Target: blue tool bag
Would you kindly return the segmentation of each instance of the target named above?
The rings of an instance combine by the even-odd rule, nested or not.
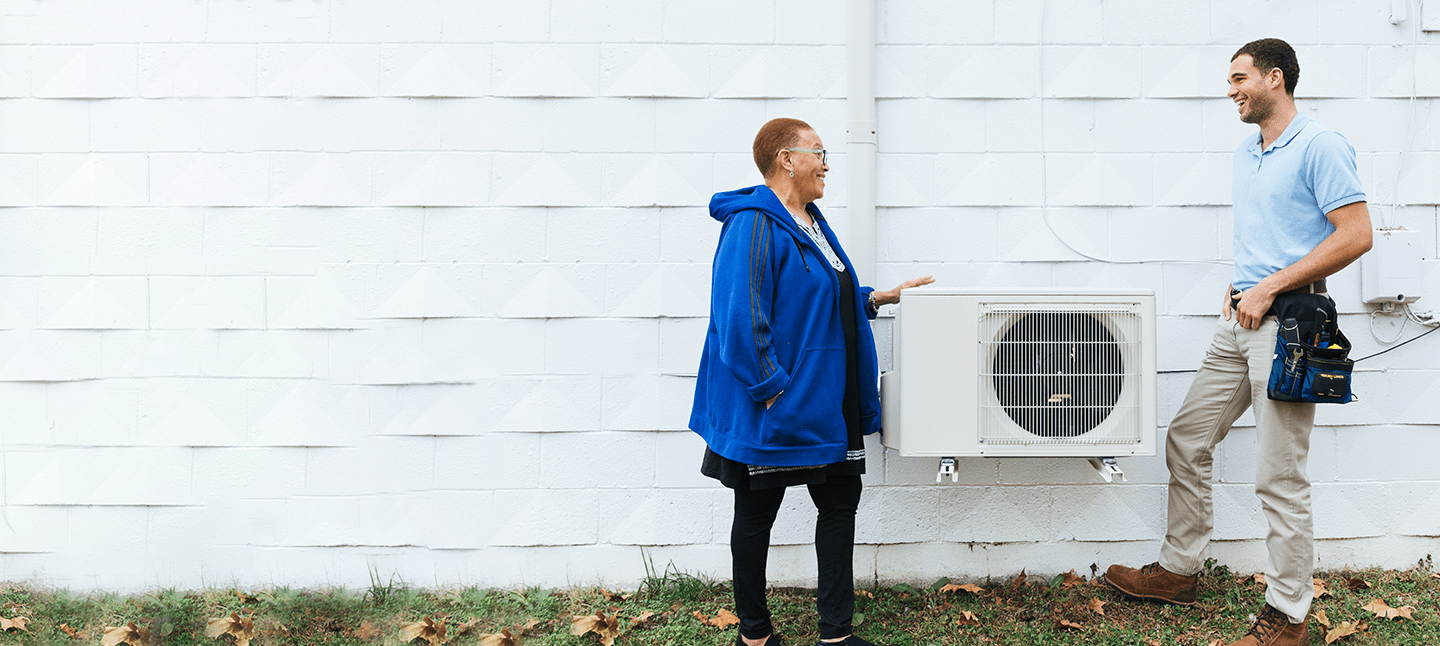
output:
[[[1337,317],[1333,301],[1327,296],[1315,294],[1282,294],[1276,298],[1271,310],[1279,319],[1280,325],[1267,392],[1269,399],[1280,401],[1320,403],[1349,403],[1353,398],[1351,379],[1354,362],[1347,357],[1352,346],[1335,323]]]

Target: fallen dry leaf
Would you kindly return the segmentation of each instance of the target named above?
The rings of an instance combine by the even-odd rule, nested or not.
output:
[[[1346,585],[1350,590],[1355,591],[1372,587],[1371,584],[1360,578],[1350,578],[1346,580]]]
[[[478,640],[479,646],[516,646],[515,637],[507,628],[498,633],[480,635]]]
[[[129,622],[126,626],[116,627],[105,627],[100,646],[116,646],[123,643],[133,646],[149,646],[149,630],[145,627],[139,627],[133,622]]]
[[[1023,568],[1022,571],[1009,585],[1009,589],[1016,589],[1024,585],[1027,578],[1026,572]]]
[[[447,630],[443,617],[437,620],[432,616],[426,616],[424,620],[402,624],[400,628],[399,636],[402,642],[407,643],[420,639],[424,639],[432,646],[438,646],[447,640]]]
[[[722,608],[717,612],[716,616],[712,618],[708,618],[699,611],[694,611],[694,616],[703,623],[719,628],[723,629],[739,623],[738,617],[732,612]]]
[[[1331,624],[1324,610],[1319,610],[1312,614],[1318,623],[1319,623],[1328,629],[1331,625]]]
[[[539,619],[530,619],[524,625],[515,627],[513,631],[509,629],[502,629],[499,633],[487,634],[478,634],[479,643],[483,646],[516,646],[524,634],[542,623]],[[455,626],[453,637],[458,637],[469,634],[482,622],[479,618]],[[647,611],[647,615],[652,614]]]
[[[1414,609],[1412,606],[1404,606],[1397,608],[1391,607],[1382,600],[1378,599],[1373,599],[1370,603],[1362,607],[1362,609],[1372,612],[1379,618],[1390,619],[1396,619],[1401,618],[1414,620],[1411,614]]]
[[[633,593],[627,593],[623,594],[616,592],[610,592],[602,589],[601,592],[604,597],[608,600],[616,603],[628,600],[632,597]]]
[[[1319,579],[1312,579],[1312,583],[1314,592],[1314,598],[1317,599],[1330,594],[1327,583]]]
[[[612,646],[615,640],[621,633],[617,614],[608,616],[597,610],[595,614],[575,617],[570,628],[570,634],[574,636],[580,636],[592,631],[597,635],[604,646]]]
[[[368,621],[362,621],[359,627],[352,631],[353,636],[362,641],[369,641],[381,636],[383,630]]]
[[[1063,619],[1059,619],[1056,623],[1056,627],[1061,629],[1082,630],[1082,626],[1077,623]]]
[[[958,585],[956,584],[947,584],[938,590],[943,593],[948,592],[964,591],[974,594],[979,594],[983,593],[983,589],[977,585],[971,584]]]
[[[632,626],[638,626],[646,622],[655,617],[655,613],[652,611],[645,611],[638,616],[631,620]]]
[[[68,636],[73,639],[84,639],[83,633],[69,626],[65,623],[61,623],[57,628]]]
[[[1064,574],[1061,586],[1062,588],[1067,589],[1081,583],[1086,582],[1084,578],[1075,574],[1074,569]]]
[[[455,624],[453,627],[451,637],[456,638],[468,635],[473,632],[479,624],[481,620],[472,618],[471,620],[461,623]]]
[[[253,595],[237,590],[233,592],[244,604],[255,604],[260,602],[259,598]]]
[[[1262,573],[1257,573],[1252,577],[1253,581],[1262,585],[1266,585],[1266,576]]]
[[[30,619],[22,616],[18,616],[11,619],[0,618],[0,631],[8,632],[14,630],[29,632],[26,625]]]
[[[978,618],[972,611],[961,611],[956,623],[960,626],[977,625],[980,623]]]
[[[1091,611],[1103,616],[1105,614],[1103,608],[1108,603],[1097,598],[1092,598],[1087,607]]]
[[[1226,642],[1222,639],[1217,638],[1207,643],[1206,646],[1226,646]]]
[[[221,635],[228,634],[234,638],[236,646],[248,646],[249,642],[255,637],[254,622],[248,617],[242,618],[236,613],[232,612],[231,616],[212,619],[208,620],[205,631],[206,637],[217,638]]]
[[[860,590],[855,592],[855,596],[863,596],[874,599],[875,595],[871,591]]]
[[[1343,622],[1326,633],[1325,643],[1330,644],[1342,638],[1365,630],[1369,627],[1364,622]]]

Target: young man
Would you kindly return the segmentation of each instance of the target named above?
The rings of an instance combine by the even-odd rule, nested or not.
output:
[[[1253,407],[1257,430],[1257,469],[1255,491],[1268,521],[1265,605],[1251,630],[1233,645],[1270,646],[1309,644],[1306,621],[1313,594],[1311,578],[1314,558],[1311,488],[1305,472],[1315,404],[1271,401],[1266,392],[1279,323],[1268,312],[1275,297],[1286,292],[1325,293],[1325,278],[1346,266],[1370,248],[1372,236],[1365,198],[1357,173],[1354,149],[1344,137],[1298,112],[1292,95],[1300,72],[1294,50],[1281,39],[1263,39],[1246,44],[1231,59],[1228,96],[1236,103],[1241,121],[1259,125],[1259,133],[1246,138],[1234,152],[1232,195],[1234,222],[1234,268],[1211,344],[1177,416],[1169,426],[1166,455],[1169,470],[1168,527],[1158,562],[1137,569],[1115,564],[1104,577],[1111,586],[1131,597],[1184,605],[1195,603],[1198,575],[1214,525],[1210,483],[1214,449],[1245,409]]]

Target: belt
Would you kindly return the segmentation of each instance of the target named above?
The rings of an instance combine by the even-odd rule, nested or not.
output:
[[[1283,293],[1286,294],[1320,294],[1327,293],[1327,288],[1326,279],[1322,278],[1310,284]]]
[[[1308,294],[1323,294],[1327,293],[1327,286],[1326,279],[1322,278],[1314,282],[1280,294],[1281,295]],[[1231,300],[1232,308],[1238,308],[1238,300],[1233,295],[1239,292],[1232,291],[1232,298]]]

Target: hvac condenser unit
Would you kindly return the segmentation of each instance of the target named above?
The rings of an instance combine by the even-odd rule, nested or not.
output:
[[[1118,475],[1113,456],[1155,456],[1155,333],[1153,292],[1049,289],[997,291],[925,287],[907,290],[895,316],[893,331],[893,369],[882,376],[883,444],[904,456],[1087,457],[1108,477],[1106,467]]]

